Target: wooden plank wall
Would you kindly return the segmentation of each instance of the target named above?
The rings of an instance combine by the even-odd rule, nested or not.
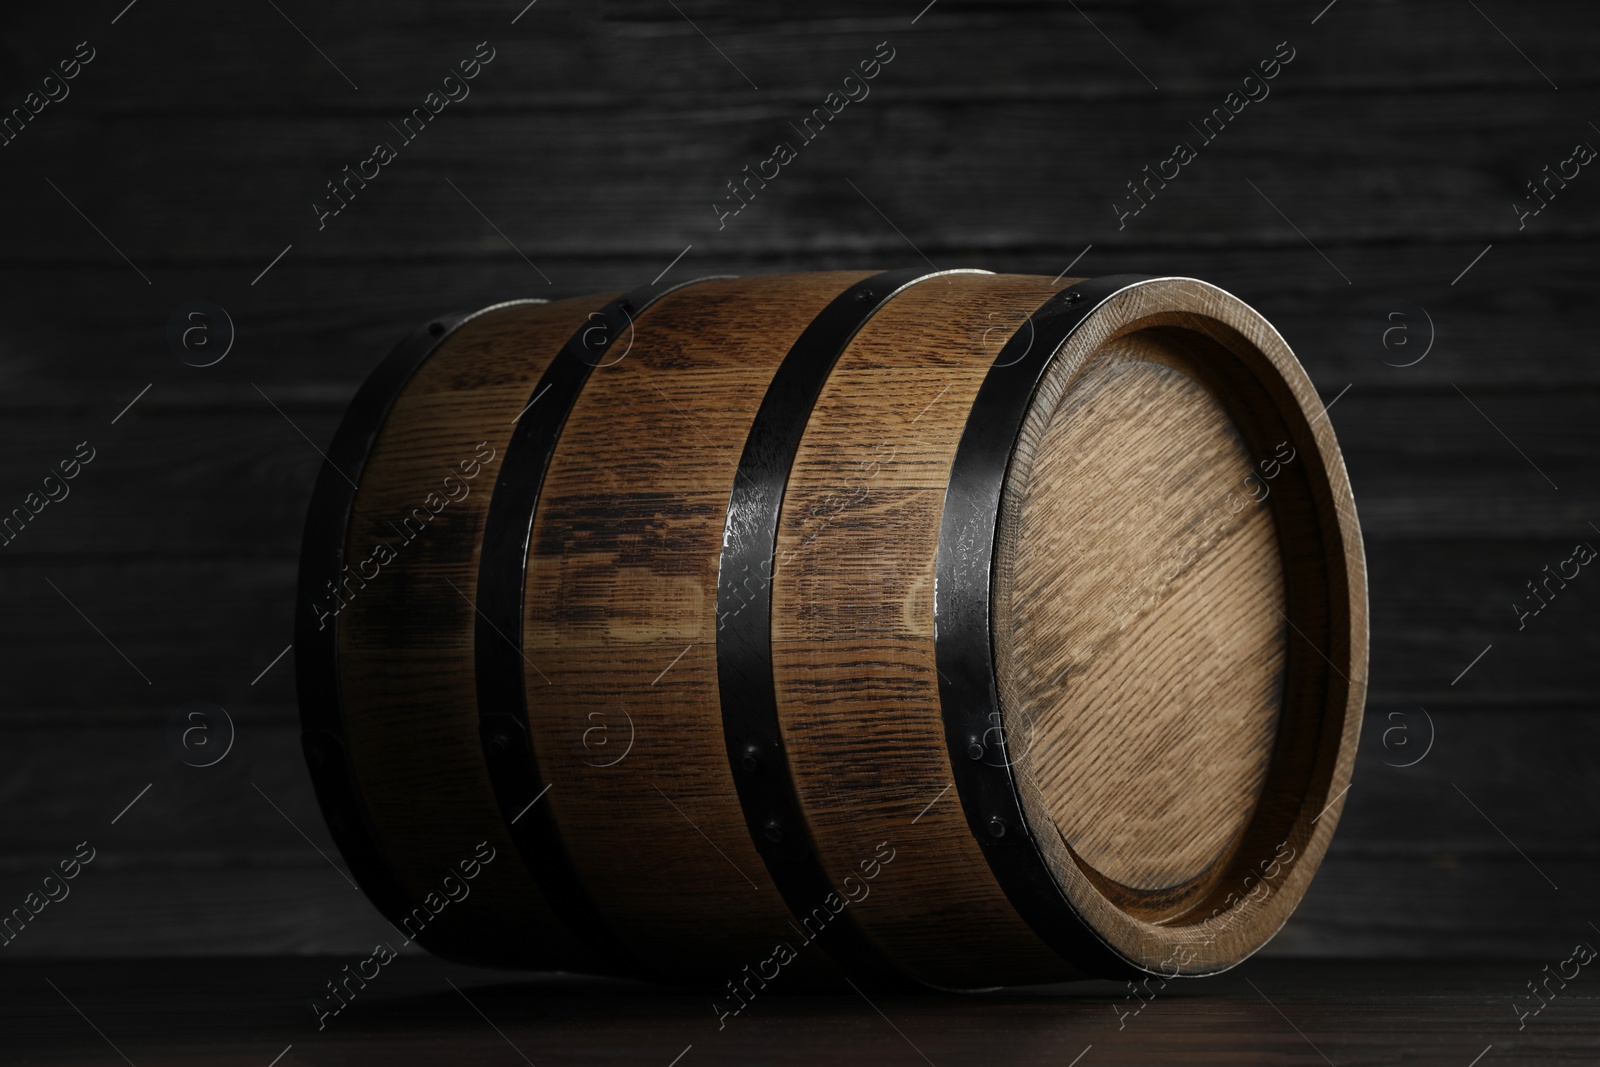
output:
[[[1600,180],[1581,168],[1535,217],[1517,218],[1526,182],[1599,140],[1597,23],[1583,4],[1357,0],[1199,4],[969,0],[712,4],[703,0],[244,3],[96,0],[5,13],[0,103],[10,109],[86,40],[94,58],[0,150],[0,414],[0,511],[14,507],[85,440],[96,457],[0,554],[5,695],[0,719],[0,905],[8,909],[82,839],[98,849],[90,869],[9,948],[15,954],[361,952],[384,926],[335,868],[298,750],[291,653],[262,674],[289,642],[299,527],[324,445],[355,388],[396,339],[429,314],[520,296],[600,292],[671,276],[933,264],[1040,272],[1196,274],[1242,295],[1282,329],[1322,392],[1344,444],[1367,539],[1374,627],[1369,726],[1339,836],[1305,904],[1270,953],[1548,956],[1587,934],[1600,874],[1599,578],[1586,569],[1520,631],[1512,603],[1583,539],[1600,546],[1594,475],[1600,390],[1591,308],[1600,250]],[[238,727],[233,752],[211,769],[182,766],[167,747],[171,710],[194,698],[223,704]],[[228,358],[204,370],[180,363],[165,339],[169,315],[192,298],[225,306],[238,330]],[[791,129],[883,41],[894,57],[813,143]],[[1257,64],[1292,49],[1293,59],[1209,144],[1192,130]],[[475,50],[494,58],[410,144],[392,129]],[[713,202],[783,139],[798,156],[722,229]],[[1120,227],[1115,203],[1181,139],[1200,145],[1196,158]],[[384,140],[398,155],[321,230],[312,204]],[[1385,350],[1384,328],[1409,328],[1412,348]]]

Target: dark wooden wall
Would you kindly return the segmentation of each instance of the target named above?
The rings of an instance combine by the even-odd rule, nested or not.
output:
[[[0,511],[16,506],[83,440],[95,459],[0,554],[4,663],[0,743],[0,907],[8,909],[82,839],[98,849],[90,869],[9,948],[13,954],[353,952],[370,946],[382,920],[335,870],[298,748],[292,652],[254,682],[289,642],[299,528],[324,445],[357,385],[398,337],[429,315],[517,296],[588,293],[648,282],[686,249],[671,276],[934,264],[1045,273],[1156,272],[1203,276],[1258,306],[1289,339],[1333,410],[1367,535],[1373,621],[1371,696],[1361,758],[1337,840],[1306,902],[1270,953],[1549,956],[1588,936],[1600,874],[1600,573],[1588,567],[1520,632],[1511,603],[1582,540],[1599,546],[1600,370],[1590,309],[1600,280],[1600,175],[1585,167],[1520,229],[1512,201],[1582,140],[1600,147],[1596,19],[1585,4],[1447,0],[1262,3],[962,2],[731,4],[659,0],[496,2],[96,1],[6,11],[0,105],[14,106],[85,39],[96,56],[0,153],[0,412]],[[886,40],[895,59],[742,213],[719,231],[712,201]],[[1251,71],[1287,40],[1295,59],[1121,230],[1112,204]],[[184,767],[167,745],[172,709],[195,698],[220,703],[238,726],[234,750],[213,768]],[[167,344],[168,316],[194,298],[226,307],[238,332],[228,358],[204,370],[184,365]],[[496,58],[409,146],[390,130],[484,40]],[[400,155],[321,231],[311,204],[383,139]],[[1426,326],[1410,311],[1411,349],[1382,348],[1388,314],[1422,306],[1438,334],[1419,364]]]

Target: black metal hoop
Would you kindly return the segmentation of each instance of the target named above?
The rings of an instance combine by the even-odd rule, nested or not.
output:
[[[563,842],[550,805],[537,803],[550,787],[539,770],[530,730],[522,637],[527,563],[532,529],[547,470],[574,404],[593,369],[615,362],[611,354],[620,338],[631,338],[636,319],[655,302],[674,291],[712,277],[636,288],[591,314],[554,357],[535,386],[510,440],[495,484],[484,528],[476,592],[474,645],[480,733],[489,774],[507,829],[553,911],[587,947],[621,974],[651,978],[648,969],[610,927],[590,897]]]
[[[771,585],[781,507],[790,471],[814,405],[832,369],[848,343],[882,306],[904,289],[926,279],[956,272],[908,269],[880,273],[852,285],[829,303],[797,338],[772,378],[748,435],[730,495],[719,567],[717,663],[725,742],[747,827],[781,896],[797,918],[808,916],[836,891],[820,861],[802,811],[781,734],[774,685],[771,633]],[[850,914],[841,911],[817,937],[829,954],[845,967],[886,987],[924,986],[889,959]],[[755,573],[754,586],[744,576]]]
[[[383,855],[346,747],[339,668],[339,613],[328,623],[317,617],[315,605],[327,589],[339,586],[346,564],[346,547],[358,485],[377,438],[399,394],[430,355],[462,325],[478,316],[510,306],[549,303],[542,298],[496,304],[474,312],[440,316],[402,340],[359,387],[325,454],[305,520],[298,578],[294,646],[303,748],[315,792],[326,823],[356,882],[390,923],[398,927],[415,905]],[[427,944],[427,933],[415,938]]]
[[[1118,293],[1155,278],[1129,274],[1089,279],[1054,294],[1037,309],[998,353],[977,393],[954,457],[942,515],[936,567],[935,638],[942,716],[955,783],[971,832],[979,842],[990,869],[1018,913],[1047,945],[1079,969],[1106,977],[1134,977],[1146,973],[1115,952],[1080,915],[1055,880],[1025,818],[999,714],[991,613],[994,558],[1002,490],[1022,424],[1042,377],[1060,349],[1097,309]]]

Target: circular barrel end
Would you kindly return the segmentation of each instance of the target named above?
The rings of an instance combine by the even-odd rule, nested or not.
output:
[[[1343,463],[1316,392],[1283,340],[1261,316],[1237,299],[1201,281],[1167,278],[1132,284],[1106,299],[1074,330],[1038,381],[1006,472],[994,558],[992,635],[1004,746],[1029,836],[1072,911],[1113,954],[1143,971],[1172,975],[1210,974],[1238,963],[1267,942],[1298,904],[1328,844],[1353,764],[1366,685],[1366,592],[1360,537]]]

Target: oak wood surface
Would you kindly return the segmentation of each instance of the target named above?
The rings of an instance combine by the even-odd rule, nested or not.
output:
[[[260,243],[236,283],[241,289],[288,241],[320,259],[504,255],[505,243],[450,186],[451,181],[505,231],[539,235],[527,258],[541,269],[548,256],[650,257],[663,265],[697,237],[743,259],[856,252],[878,243],[912,255],[850,183],[875,200],[893,190],[895,223],[907,232],[939,234],[923,251],[942,267],[965,265],[952,251],[989,247],[1062,254],[1057,272],[1087,243],[1135,237],[1148,247],[1175,244],[1299,245],[1301,276],[1343,282],[1243,178],[1293,167],[1295,188],[1261,187],[1313,242],[1356,246],[1334,262],[1345,273],[1382,270],[1386,246],[1398,240],[1438,245],[1471,234],[1476,245],[1464,257],[1440,256],[1433,285],[1443,288],[1487,242],[1518,242],[1548,223],[1563,240],[1596,238],[1600,220],[1559,200],[1521,230],[1512,202],[1522,182],[1566,158],[1588,129],[1580,116],[1550,129],[1548,92],[1475,90],[1399,99],[1380,109],[1335,96],[1266,101],[1261,116],[1246,112],[1174,182],[1122,227],[1113,203],[1137,206],[1125,184],[1173,154],[1173,147],[1219,98],[1108,99],[1095,104],[1097,135],[1078,146],[1082,164],[1068,171],[1028,166],[1027,145],[1062,116],[1060,102],[1022,100],[997,110],[870,98],[859,115],[841,114],[836,142],[807,145],[787,126],[807,113],[804,104],[749,101],[736,110],[687,106],[668,123],[660,113],[620,107],[603,112],[611,168],[651,168],[657,180],[630,188],[626,197],[594,179],[588,155],[547,152],[544,146],[592,137],[598,117],[583,110],[444,114],[338,217],[319,230],[311,202],[346,165],[355,166],[388,132],[392,114],[188,118],[41,116],[38,149],[62,151],[96,131],[105,151],[130,160],[126,176],[143,184],[164,176],[167,157],[205,156],[225,137],[234,149],[209,159],[205,178],[174,179],[170,196],[147,197],[139,214],[122,216],[113,190],[61,186],[91,218],[117,217],[131,249],[166,247],[170,234],[209,250],[206,220],[254,209],[261,217]],[[55,262],[102,263],[112,254],[46,186],[39,190],[11,178],[12,196],[52,195],[14,221],[13,264],[31,253]],[[721,229],[712,203],[731,196],[724,184],[773,154],[774,142],[784,138],[806,155]],[[485,200],[461,161],[494,144],[500,168],[542,174],[540,197],[504,190]],[[1364,177],[1407,158],[1410,194],[1375,203],[1364,194]],[[1297,123],[1343,132],[1338,153],[1268,117],[1275,105],[1291,106]],[[957,146],[937,169],[895,166],[936,134]],[[1005,197],[946,198],[951,183],[970,188],[991,180],[998,168],[1007,174]],[[804,206],[826,208],[840,231],[819,233]],[[529,289],[548,284],[514,255]],[[1451,198],[1424,195],[1442,186],[1460,192]],[[410,212],[404,229],[392,224],[396,212]]]
[[[491,65],[477,90],[476,105],[519,110],[543,105],[596,110],[627,104],[709,103],[741,84],[732,68],[707,62],[705,41],[683,20],[645,0],[612,1],[602,10],[554,7],[540,13],[535,40],[506,35],[503,6],[488,0],[444,5],[416,5],[374,22],[360,6],[321,10],[308,30],[353,42],[334,54],[362,86],[358,94],[330,66],[307,63],[302,77],[282,77],[298,43],[291,28],[271,11],[241,10],[228,26],[196,25],[181,5],[148,12],[136,27],[149,62],[110,52],[95,61],[120,91],[84,97],[83,105],[105,113],[364,113],[409,109],[453,65],[455,53],[439,54],[438,43],[470,47],[486,34],[511,62]],[[1115,41],[1137,40],[1141,67],[1160,70],[1161,93],[1210,99],[1247,69],[1285,34],[1305,49],[1275,93],[1322,96],[1488,87],[1504,92],[1551,90],[1482,19],[1446,0],[1399,6],[1366,4],[1357,17],[1319,20],[1308,38],[1304,20],[1241,0],[1211,5],[1203,12],[1178,6],[1154,15],[1105,0],[1091,0],[1079,7]],[[880,79],[874,94],[953,100],[1053,99],[1083,101],[1153,92],[1075,11],[1042,0],[1027,0],[996,11],[983,4],[946,3],[939,19],[920,18],[909,35],[926,62],[889,67],[895,82]],[[806,106],[819,100],[826,73],[846,74],[862,56],[863,39],[905,41],[911,13],[841,1],[810,5],[755,3],[733,8],[702,0],[678,5],[761,83],[763,92]],[[1586,57],[1600,39],[1592,25],[1553,4],[1535,53],[1560,84],[1581,87],[1595,79]],[[25,70],[60,41],[50,18],[19,10],[10,45]],[[1069,69],[1017,33],[1019,25],[1074,57]],[[1427,62],[1417,62],[1405,46],[1424,34],[1437,43]],[[1186,48],[1196,37],[1232,47]],[[123,78],[123,69],[139,69],[143,78]]]
[[[913,284],[880,309],[845,348],[817,399],[791,470],[780,521],[772,591],[774,683],[790,763],[820,854],[836,885],[843,885],[884,841],[896,857],[849,907],[874,938],[923,979],[958,988],[1060,973],[1062,963],[1023,923],[988,870],[951,784],[934,660],[933,572],[951,459],[984,372],[1005,341],[1056,288],[1048,278],[954,273]]]
[[[235,297],[262,268],[256,257],[235,248],[205,261],[176,260],[162,268],[163,283],[176,291],[222,291],[252,361],[225,360],[201,375],[163,363],[117,364],[95,382],[82,382],[79,370],[97,349],[126,351],[147,343],[165,321],[133,287],[126,264],[89,255],[0,267],[0,306],[10,317],[8,384],[0,408],[10,413],[107,423],[154,374],[156,386],[117,427],[140,425],[152,412],[203,418],[212,408],[269,413],[251,381],[294,415],[337,411],[412,320],[396,308],[457,312],[502,299],[553,291],[505,245],[461,254],[367,260],[310,248],[305,262],[267,289],[262,281],[243,304]],[[1449,283],[1485,246],[1468,239],[1385,247],[1381,262],[1355,272],[1337,302],[1303,269],[1308,251],[1295,235],[1232,236],[1226,245],[1172,245],[1144,240],[1130,228],[1117,245],[1097,241],[1079,265],[1098,274],[1159,270],[1202,278],[1243,295],[1284,332],[1328,399],[1353,382],[1351,400],[1427,396],[1442,391],[1461,403],[1453,388],[1559,399],[1554,386],[1595,385],[1600,365],[1582,358],[1581,311],[1589,297],[1583,267],[1593,259],[1593,243],[1568,234],[1563,241],[1499,242],[1480,264],[1505,263],[1500,271],[1470,271],[1453,286]],[[692,275],[795,269],[857,269],[915,258],[896,232],[885,227],[791,257],[763,253],[756,264],[740,252],[696,246],[683,262]],[[623,281],[650,281],[662,268],[660,253],[632,247],[609,256],[578,249],[540,261],[559,295],[602,291]],[[1014,249],[963,246],[939,257],[940,264],[1055,275],[1084,247]],[[1439,339],[1430,355],[1409,368],[1379,344],[1395,296],[1419,302],[1432,315]],[[88,310],[74,296],[74,285],[95,289],[104,299]],[[62,321],[73,322],[65,358],[54,358]],[[1347,420],[1346,435],[1368,431],[1366,419]],[[1332,254],[1349,247],[1332,238],[1317,242]],[[356,269],[365,284],[349,286]],[[665,248],[666,261],[683,248]]]
[[[772,996],[720,1031],[703,995],[612,981],[525,976],[465,968],[407,952],[320,1033],[305,1003],[321,982],[347,964],[349,958],[71,961],[6,965],[0,972],[0,1013],[13,1063],[92,1067],[118,1061],[108,1039],[134,1063],[159,1067],[204,1063],[230,1067],[259,1067],[281,1054],[280,1067],[330,1067],[376,1059],[405,1067],[463,1063],[622,1062],[786,1065],[991,1062],[1056,1067],[1073,1061],[1135,1067],[1158,1063],[1276,1067],[1287,1064],[1381,1067],[1401,1060],[1429,1067],[1460,1067],[1473,1061],[1587,1067],[1600,1040],[1600,1002],[1588,981],[1573,981],[1520,1032],[1509,999],[1540,965],[1470,961],[1445,965],[1377,960],[1251,961],[1238,971],[1207,982],[1174,982],[1133,994],[1121,983],[1093,982],[961,997]],[[47,982],[47,978],[84,1013],[80,1017]],[[1570,956],[1570,940],[1552,959]]]
[[[260,674],[286,648],[294,604],[283,592],[294,584],[294,559],[253,559],[247,568],[231,557],[183,559],[103,553],[71,563],[51,557],[0,567],[0,592],[21,599],[51,593],[48,576],[155,682],[150,686],[63,601],[39,601],[37,614],[10,647],[34,667],[9,679],[10,709],[0,731],[72,713],[76,722],[163,722],[176,703],[201,695],[252,717],[293,716],[292,649],[264,677]],[[1508,715],[1506,730],[1521,736],[1513,717],[1528,708],[1588,709],[1595,684],[1600,633],[1592,623],[1595,607],[1577,585],[1520,631],[1512,606],[1541,567],[1569,556],[1584,527],[1579,517],[1569,538],[1428,536],[1369,540],[1375,625],[1393,636],[1374,646],[1373,692],[1386,701],[1452,712],[1497,709]],[[1490,643],[1494,646],[1457,685],[1450,684]],[[46,811],[61,799],[42,796],[31,799]],[[152,735],[147,746],[163,752],[164,738]],[[172,594],[191,585],[204,587],[183,598]],[[102,698],[101,685],[115,688]]]
[[[339,591],[348,601],[339,612],[338,686],[344,732],[356,783],[385,859],[411,899],[425,943],[439,951],[481,960],[498,954],[553,967],[597,967],[580,938],[551,910],[510,837],[492,793],[480,739],[473,649],[477,566],[484,520],[514,423],[548,362],[606,296],[488,310],[459,327],[431,354],[397,397],[368,458],[352,511],[345,556],[357,578]],[[297,611],[328,610],[337,600],[297,606]],[[461,898],[465,870],[480,870]]]
[[[525,650],[540,672],[527,678],[530,725],[558,823],[593,899],[643,957],[666,975],[687,972],[726,980],[770,957],[777,940],[790,938],[789,914],[750,838],[732,779],[724,740],[716,658],[718,562],[728,501],[743,444],[770,379],[795,339],[829,300],[863,275],[853,272],[700,282],[668,296],[640,316],[627,342],[618,339],[577,400],[552,460],[531,539],[524,619]],[[795,963],[797,970],[827,972],[830,965],[813,949]]]
[[[1107,346],[1139,331],[1152,331],[1163,362],[1201,375],[1241,436],[1246,453],[1264,454],[1272,440],[1287,441],[1307,458],[1279,481],[1272,509],[1277,526],[1276,554],[1286,588],[1286,611],[1276,608],[1258,586],[1252,612],[1270,612],[1287,622],[1299,640],[1283,644],[1286,667],[1266,766],[1249,820],[1210,869],[1185,884],[1144,891],[1116,882],[1080,860],[1071,841],[1058,831],[1034,760],[1018,761],[1023,809],[1056,880],[1092,925],[1123,954],[1169,973],[1206,973],[1239,961],[1282,923],[1308,886],[1328,843],[1353,765],[1366,689],[1366,590],[1361,542],[1340,453],[1304,373],[1275,330],[1242,302],[1203,282],[1164,278],[1116,293],[1083,321],[1044,374],[1025,416],[999,510],[996,556],[994,639],[1001,719],[1021,735],[1029,729],[1027,695],[1017,684],[1030,670],[1018,661],[1030,635],[1028,586],[1016,580],[1025,570],[1027,493],[1052,489],[1048,481],[1036,487],[1031,473],[1059,405]],[[1233,735],[1234,751],[1253,755],[1267,738],[1248,730]],[[1189,538],[1180,563],[1198,555],[1205,542]],[[1054,679],[1065,662],[1032,668]],[[1048,572],[1050,555],[1044,553],[1038,569]]]
[[[1013,467],[1018,543],[1004,596],[1018,604],[1009,642],[1018,676],[1009,680],[1023,732],[1015,740],[1017,766],[1036,780],[1055,826],[1085,863],[1132,889],[1157,890],[1189,882],[1219,863],[1249,820],[1265,778],[1280,707],[1285,638],[1281,566],[1271,512],[1256,505],[1270,490],[1220,403],[1157,341],[1136,333],[1106,347],[1052,416],[1030,464]]]

